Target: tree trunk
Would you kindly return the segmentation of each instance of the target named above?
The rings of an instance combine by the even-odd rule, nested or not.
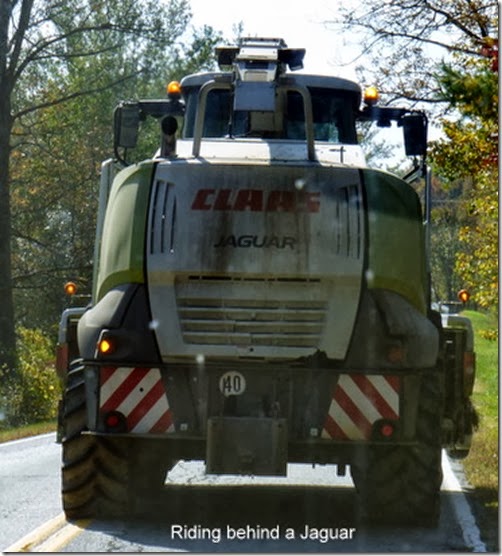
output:
[[[9,46],[8,33],[10,18],[12,11],[12,3],[6,0],[0,0],[0,369],[6,366],[10,376],[14,376],[16,364],[16,347],[11,257],[11,215],[9,179],[10,171],[10,139],[12,128],[11,98],[13,83],[13,75],[8,66],[8,50]]]
[[[6,365],[10,375],[15,373],[16,351],[13,293],[11,257],[11,211],[10,202],[9,169],[10,147],[9,143],[11,127],[11,121],[9,99],[0,93],[0,368]]]

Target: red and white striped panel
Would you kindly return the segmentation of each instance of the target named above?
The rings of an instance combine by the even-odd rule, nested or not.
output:
[[[118,411],[126,417],[128,433],[165,433],[174,432],[173,418],[159,368],[106,367],[101,369],[100,380],[100,412],[105,413],[111,411]]]
[[[370,438],[373,424],[376,420],[385,419],[397,420],[399,416],[399,390],[400,382],[399,377],[382,375],[341,374],[333,394],[330,406],[321,436],[329,439],[352,440],[365,440]]]

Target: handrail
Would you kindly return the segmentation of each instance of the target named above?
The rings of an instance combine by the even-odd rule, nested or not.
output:
[[[217,89],[225,90],[226,89],[231,90],[232,86],[230,83],[212,80],[207,82],[200,88],[198,96],[198,101],[196,117],[194,128],[194,135],[192,151],[193,156],[197,158],[200,156],[200,151],[207,101],[207,97],[210,91]]]
[[[210,92],[217,89],[224,90],[232,90],[232,83],[223,81],[212,80],[203,84],[200,89],[198,95],[198,102],[194,128],[192,155],[196,158],[200,156],[200,152],[207,102],[207,97]],[[312,103],[310,93],[307,87],[303,86],[286,84],[281,84],[277,88],[286,91],[296,92],[302,96],[304,106],[305,132],[307,147],[307,157],[309,161],[316,161]]]

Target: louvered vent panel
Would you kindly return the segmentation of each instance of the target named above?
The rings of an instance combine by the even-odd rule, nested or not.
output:
[[[178,312],[184,341],[189,344],[212,345],[231,345],[293,347],[317,347],[322,332],[326,309],[326,301],[309,299],[310,295],[301,295],[302,290],[318,286],[321,280],[287,279],[245,279],[222,277],[196,276],[185,281],[177,296]],[[197,296],[195,292],[210,291],[200,285],[210,284],[210,290],[223,292],[231,290],[233,295],[226,297]],[[277,300],[272,300],[274,290],[281,293]],[[249,286],[252,282],[253,296],[249,295]],[[192,288],[194,295],[189,295]],[[238,295],[241,288],[243,295]],[[292,293],[288,297],[288,290]]]

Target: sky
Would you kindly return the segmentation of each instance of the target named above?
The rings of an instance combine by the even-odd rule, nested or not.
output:
[[[192,24],[197,27],[207,24],[222,32],[223,36],[230,40],[235,38],[234,26],[242,21],[245,36],[282,37],[290,48],[306,48],[303,71],[307,73],[318,73],[356,80],[353,65],[347,64],[358,52],[350,45],[351,37],[341,37],[325,23],[334,17],[338,2],[330,0],[235,0],[189,0],[193,15]]]
[[[357,43],[357,37],[354,32],[342,34],[328,23],[337,16],[337,7],[343,3],[343,7],[361,5],[361,0],[189,0],[193,16],[191,23],[194,27],[199,28],[206,24],[221,32],[226,40],[235,40],[235,27],[239,22],[243,22],[243,36],[282,37],[290,48],[307,48],[302,72],[340,77],[356,81],[363,89],[373,83],[361,83],[355,73],[356,58],[360,53]],[[402,132],[393,126],[385,138],[398,146],[397,159],[402,158]],[[433,131],[430,126],[429,135],[432,139]],[[361,64],[361,60],[357,60],[357,64]]]

